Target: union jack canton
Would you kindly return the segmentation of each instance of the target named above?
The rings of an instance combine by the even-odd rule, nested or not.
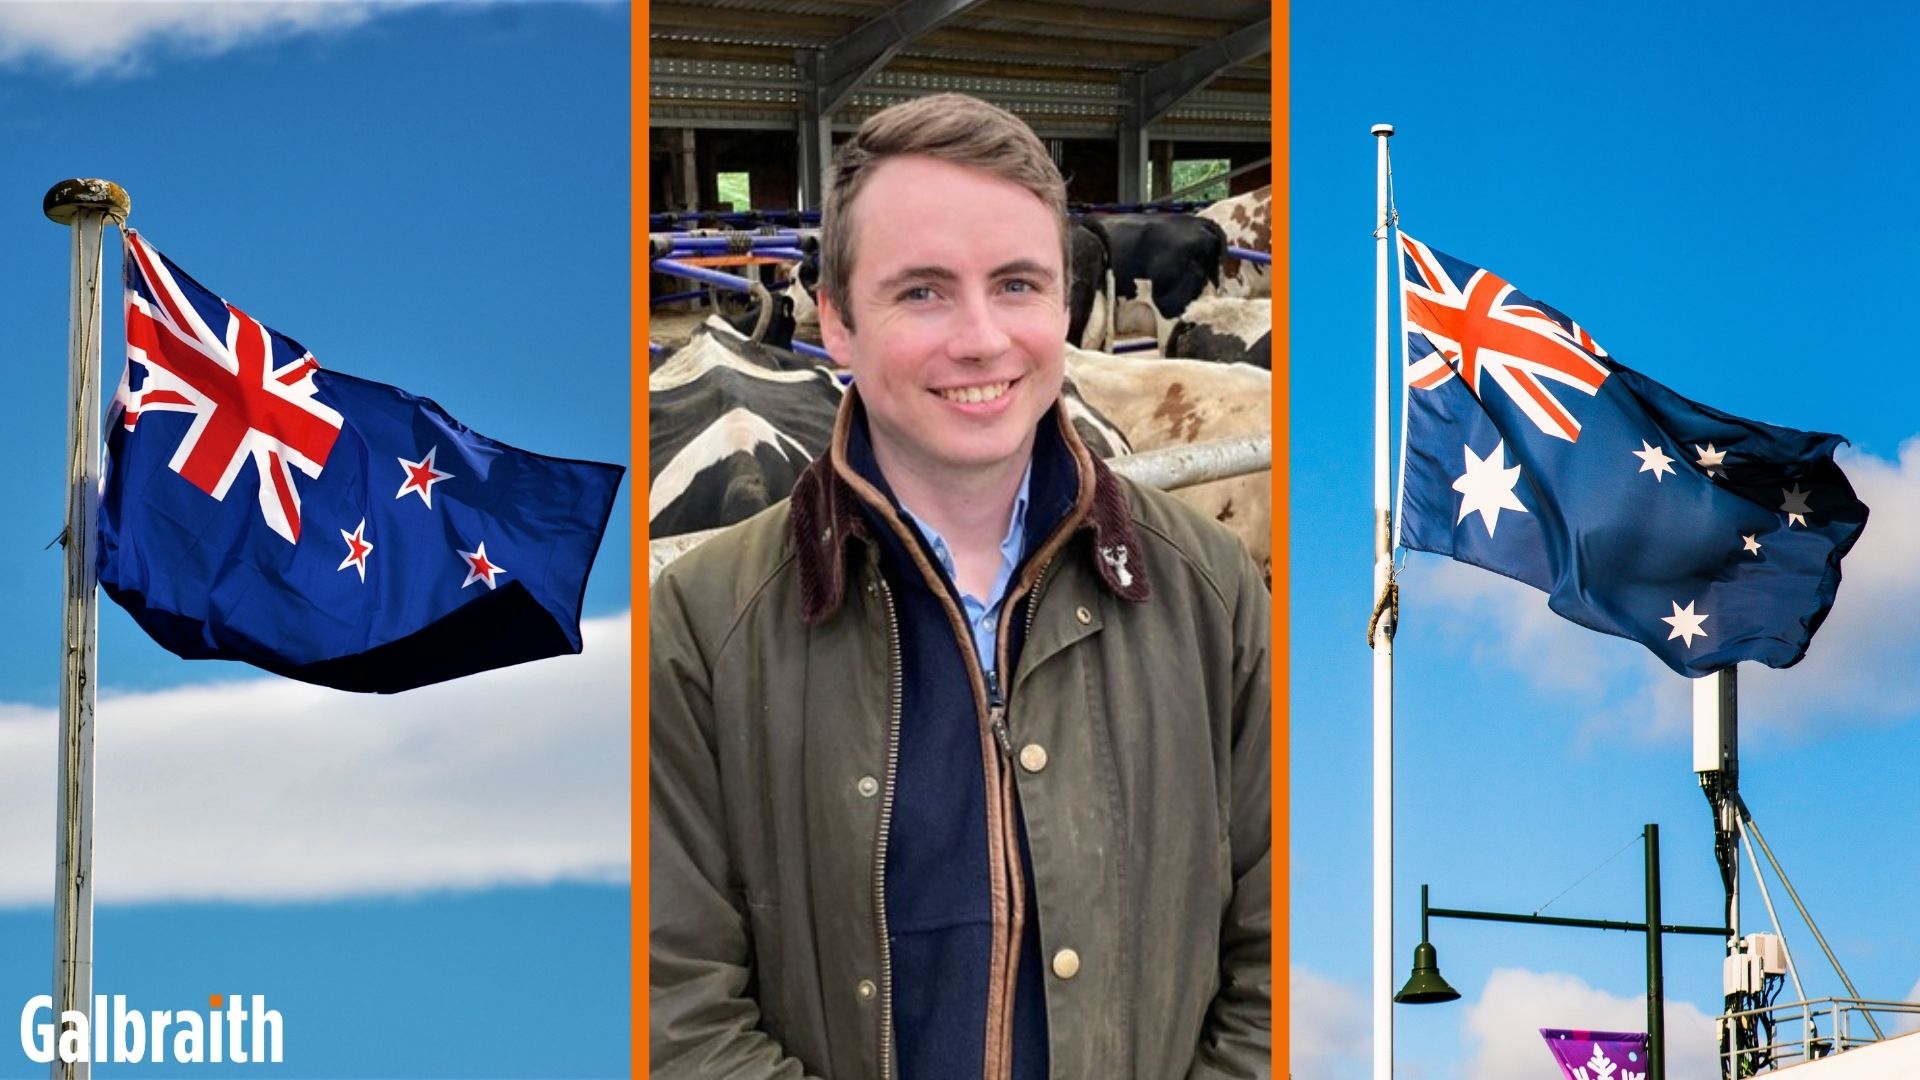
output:
[[[1581,625],[1641,642],[1674,670],[1695,677],[1747,659],[1782,668],[1798,661],[1835,599],[1842,559],[1864,527],[1867,512],[1832,456],[1842,438],[1749,421],[1688,400],[1612,359],[1582,326],[1494,274],[1400,234],[1407,361],[1401,542],[1516,578],[1548,593],[1551,609]]]

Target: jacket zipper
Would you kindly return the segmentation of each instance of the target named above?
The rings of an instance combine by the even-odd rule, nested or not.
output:
[[[1015,754],[1009,725],[1008,706],[1002,682],[1010,689],[1012,683],[1011,652],[1006,615],[1004,611],[996,643],[995,667],[986,680],[991,731],[1001,753],[1002,776],[1011,779]],[[1017,794],[1004,802],[1002,812],[1008,824],[1007,865],[1005,872],[1009,879],[1025,877],[1017,872],[1020,858],[1017,829],[1011,826],[1017,815]],[[1023,595],[1028,599],[1025,626],[1026,640],[1030,640],[1036,614],[1039,591],[1051,563],[1050,559],[1039,567],[1033,580],[1023,592],[1008,597],[1009,602],[1017,604]],[[1010,986],[1004,1000],[1000,1029],[1006,1038],[1011,1039],[1015,990]],[[1009,962],[1017,972],[1020,948],[1020,934],[1014,933],[1005,945]],[[1010,1076],[1012,1063],[1010,1059],[1002,1064]],[[1027,912],[1025,918],[1037,918],[1037,912]],[[1022,902],[1016,897],[1014,904]]]
[[[1007,719],[1006,705],[1000,686],[999,672],[996,670],[988,674],[987,684],[990,726],[1004,758],[1011,760],[1013,756],[1013,749]]]
[[[879,976],[881,1080],[888,1080],[892,1076],[893,1048],[890,933],[887,922],[885,888],[886,862],[895,789],[903,705],[903,684],[898,623],[891,590],[883,575],[876,574],[887,617],[890,666],[890,700],[886,759],[881,798],[881,812],[873,874],[873,898],[879,940],[880,972]]]

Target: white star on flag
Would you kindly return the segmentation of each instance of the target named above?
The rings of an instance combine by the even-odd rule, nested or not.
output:
[[[427,507],[431,508],[431,491],[434,484],[452,478],[454,474],[436,469],[435,464],[437,444],[419,461],[410,461],[404,458],[397,458],[405,473],[405,478],[395,497],[399,499],[409,492],[417,493]]]
[[[1638,472],[1653,472],[1657,482],[1663,480],[1663,474],[1673,473],[1672,459],[1665,454],[1663,448],[1652,446],[1643,440],[1643,450],[1630,452],[1644,462]]]
[[[1661,621],[1668,623],[1673,628],[1667,640],[1683,637],[1686,647],[1691,648],[1693,636],[1708,636],[1702,625],[1708,614],[1694,612],[1694,602],[1690,601],[1684,609],[1676,602],[1672,602],[1673,612],[1672,617],[1663,617]]]
[[[474,552],[459,551],[458,553],[468,566],[468,574],[462,585],[463,589],[477,581],[483,581],[491,591],[497,587],[495,577],[505,573],[504,567],[491,563],[486,554],[485,544],[483,540]]]
[[[364,584],[366,573],[366,558],[375,547],[364,539],[365,522],[364,517],[353,531],[340,530],[342,538],[347,543],[348,553],[336,570],[344,570],[351,566],[357,570],[360,580]]]
[[[1762,546],[1755,535],[1743,535],[1742,537],[1744,550],[1749,553],[1758,555]]]
[[[1697,464],[1710,478],[1725,469],[1724,459],[1727,451],[1721,450],[1716,450],[1713,444],[1709,443],[1705,448],[1695,445],[1695,449],[1698,455]]]
[[[1806,515],[1811,512],[1808,503],[1810,492],[1802,491],[1797,484],[1790,490],[1783,490],[1783,503],[1780,510],[1788,514],[1789,527],[1795,524],[1807,527]]]
[[[1470,513],[1479,512],[1490,538],[1494,535],[1499,513],[1503,508],[1523,513],[1527,512],[1513,491],[1521,470],[1519,465],[1506,467],[1502,439],[1486,459],[1479,458],[1468,445],[1464,448],[1466,472],[1454,481],[1452,488],[1464,495],[1455,525],[1460,524]]]

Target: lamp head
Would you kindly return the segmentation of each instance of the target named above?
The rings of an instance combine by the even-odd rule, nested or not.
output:
[[[1407,1004],[1443,1003],[1459,999],[1462,995],[1449,985],[1440,974],[1437,967],[1437,951],[1429,942],[1423,941],[1415,948],[1413,971],[1408,981],[1394,997],[1395,1002]]]

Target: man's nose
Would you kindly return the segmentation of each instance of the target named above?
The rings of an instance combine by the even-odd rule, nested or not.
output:
[[[973,295],[965,298],[955,307],[952,331],[949,340],[949,354],[960,359],[987,359],[1006,351],[1012,340],[1001,324],[1001,316],[986,295]]]

